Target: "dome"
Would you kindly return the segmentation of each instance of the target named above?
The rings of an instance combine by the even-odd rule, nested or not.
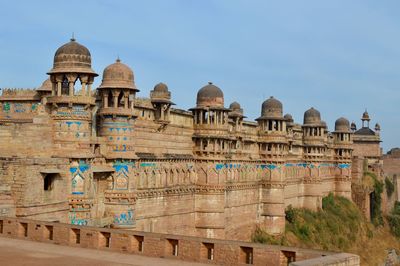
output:
[[[171,97],[171,93],[168,89],[168,87],[166,84],[162,83],[159,83],[155,85],[152,91],[150,91],[150,97],[152,102],[155,103],[167,103],[174,104],[170,101]]]
[[[45,80],[40,87],[35,90],[39,91],[50,91],[51,93],[52,89],[52,84],[49,78]]]
[[[312,107],[304,113],[304,119],[303,124],[321,124],[321,117],[320,112]]]
[[[350,125],[349,120],[343,117],[341,117],[335,121],[335,131],[347,132],[350,131]]]
[[[231,103],[229,107],[229,109],[234,110],[240,110],[241,108],[240,104],[239,103],[235,101],[236,102]]]
[[[229,112],[229,116],[232,117],[236,117],[241,116],[239,117],[244,117],[243,114],[243,110],[238,102],[235,101],[230,104],[229,108],[231,111]]]
[[[355,131],[356,129],[357,131],[357,127],[354,121],[351,123],[351,130]]]
[[[365,120],[369,121],[370,119],[369,115],[367,111],[365,111],[362,116],[362,120]]]
[[[211,83],[213,82],[209,82],[208,84],[200,89],[197,94],[197,106],[200,107],[206,106],[211,107],[224,107],[224,96],[222,90],[216,86]]]
[[[61,73],[72,73],[70,72],[79,73],[85,73],[92,74],[98,76],[91,67],[91,55],[88,49],[84,46],[80,44],[73,38],[69,42],[65,44],[58,48],[54,56],[53,67],[48,74]]]
[[[282,109],[283,109],[282,104],[280,101],[271,96],[271,97],[263,102],[261,112],[261,117],[282,117],[283,114]]]
[[[161,82],[162,83],[158,83],[157,86],[156,84],[153,90],[157,92],[168,92],[168,86],[165,84]]]
[[[286,114],[285,113],[284,118],[287,122],[292,123],[294,122],[293,118],[291,114]]]
[[[134,81],[134,76],[133,72],[130,67],[124,64],[117,58],[116,62],[106,67],[103,72],[103,77],[102,82],[99,88],[117,88],[130,89],[137,90]]]

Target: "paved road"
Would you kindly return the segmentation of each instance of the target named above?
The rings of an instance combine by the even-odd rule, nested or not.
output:
[[[16,266],[24,265],[31,266],[51,266],[55,265],[68,266],[74,265],[81,266],[91,265],[102,266],[112,265],[118,266],[137,265],[135,266],[150,265],[164,265],[162,266],[179,265],[185,266],[194,265],[210,265],[206,264],[184,262],[179,260],[155,258],[136,255],[82,248],[63,246],[45,243],[0,237],[0,265],[5,266],[11,265]]]

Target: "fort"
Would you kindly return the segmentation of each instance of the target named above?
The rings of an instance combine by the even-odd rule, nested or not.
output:
[[[330,132],[317,109],[311,108],[304,113],[303,124],[296,123],[290,114],[283,115],[283,104],[272,96],[262,103],[260,117],[253,121],[247,121],[241,106],[235,101],[226,108],[223,91],[210,81],[198,91],[195,106],[188,110],[174,108],[172,93],[164,82],[155,85],[148,98],[138,98],[132,69],[118,60],[104,69],[101,85],[95,90],[91,87],[98,74],[91,68],[91,54],[86,47],[72,39],[55,51],[53,67],[48,71],[49,78],[37,89],[3,89],[0,101],[0,216],[64,223],[78,226],[107,227],[158,233],[235,240],[248,240],[257,225],[272,235],[283,233],[285,226],[285,209],[288,205],[316,210],[321,208],[322,198],[330,193],[350,198],[370,217],[370,190],[363,187],[361,180],[366,170],[382,175],[382,156],[379,123],[371,130],[369,113],[363,112],[361,129],[343,117],[336,119],[334,131]]]

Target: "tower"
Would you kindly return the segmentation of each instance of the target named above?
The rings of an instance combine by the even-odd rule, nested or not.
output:
[[[133,140],[134,122],[136,117],[134,113],[134,101],[136,93],[138,90],[135,85],[133,71],[126,65],[122,63],[118,58],[116,62],[108,66],[104,69],[102,82],[98,89],[98,94],[101,100],[101,103],[97,114],[99,118],[99,135],[105,138],[107,148],[103,153],[107,159],[131,159],[135,158],[134,149],[132,145]]]
[[[345,196],[343,197],[351,198],[351,170],[350,166],[352,162],[353,140],[353,133],[350,127],[349,119],[348,121],[345,117],[341,117],[335,121],[335,130],[333,133],[333,139],[334,159],[336,166],[337,164],[335,179],[335,191],[336,195]]]
[[[326,149],[324,142],[326,125],[324,121],[321,120],[320,112],[312,107],[304,113],[304,122],[302,127],[303,129],[303,138],[304,148],[303,152],[305,160],[309,162],[318,162],[322,160],[324,156]]]
[[[363,129],[365,127],[369,128],[369,126],[370,118],[368,113],[366,109],[362,116],[361,121],[362,119],[362,125]]]
[[[334,142],[334,158],[337,163],[351,163],[352,153],[352,137],[353,133],[350,127],[349,121],[346,118],[342,117],[335,121],[335,131],[333,132]]]
[[[98,76],[91,67],[91,55],[88,49],[73,38],[69,42],[58,48],[54,56],[53,68],[47,73],[50,77],[52,89],[51,94],[48,98],[47,103],[49,105],[53,122],[55,153],[57,156],[83,159],[91,157],[93,153],[90,144],[92,128],[92,111],[95,104],[95,99],[92,95],[91,90],[91,86],[96,76]]]
[[[278,100],[271,96],[271,97],[263,102],[261,110],[261,116],[256,119],[258,123],[259,144],[259,150],[261,158],[270,161],[283,161],[284,157],[287,153],[286,125],[286,121],[283,115],[283,110],[282,103]]]
[[[210,165],[209,160],[222,160],[229,156],[230,150],[228,145],[230,145],[230,139],[227,133],[229,128],[228,117],[229,109],[224,107],[224,96],[221,89],[209,82],[208,84],[200,89],[197,94],[197,102],[196,107],[190,109],[194,117],[194,129],[193,140],[195,144],[194,152],[198,157],[197,171],[198,175],[197,182],[201,185],[222,185],[226,181],[218,177],[226,173],[219,172],[216,168],[210,170]],[[224,236],[224,218],[224,209],[225,195],[222,190],[212,191],[212,190],[196,195],[195,202],[196,206],[195,219],[197,234],[201,236],[214,237],[219,238]]]
[[[101,217],[113,217],[112,227],[117,228],[131,228],[135,227],[135,197],[133,192],[135,185],[133,180],[135,164],[134,159],[136,158],[133,145],[134,127],[134,122],[136,118],[134,111],[134,101],[137,90],[134,81],[134,74],[130,67],[122,63],[118,58],[116,62],[108,66],[104,69],[102,82],[98,89],[98,94],[100,99],[100,106],[97,113],[99,120],[99,135],[103,140],[106,146],[102,153],[108,163],[112,163],[115,172],[105,180],[104,176],[100,175],[94,175],[94,181],[98,184],[98,188],[104,187],[108,188],[103,190],[97,189],[97,198],[104,199],[104,203],[98,200],[98,211],[97,215]]]
[[[170,108],[173,104],[171,101],[171,94],[168,89],[167,85],[163,83],[158,83],[151,92],[150,94],[151,102],[152,104],[155,109],[155,118],[156,122],[168,124],[169,122]]]
[[[233,129],[236,133],[236,131],[240,131],[242,127],[243,120],[245,117],[243,114],[243,110],[238,102],[234,102],[230,104],[229,109],[231,110],[228,115],[229,119],[230,118],[233,123]]]
[[[228,114],[230,110],[224,107],[224,96],[222,90],[210,82],[208,84],[200,89],[197,94],[197,102],[196,107],[189,109],[193,112],[194,120],[194,125],[195,135],[194,139],[195,145],[195,153],[201,156],[205,156],[217,158],[227,156],[230,152],[230,139],[227,135],[229,126],[228,121]]]
[[[90,161],[94,156],[92,143],[92,125],[93,111],[95,104],[95,97],[93,97],[91,90],[91,86],[94,80],[97,75],[91,67],[91,55],[88,49],[73,38],[69,42],[58,48],[54,56],[53,68],[47,73],[50,77],[51,85],[51,95],[47,97],[47,104],[51,117],[53,132],[54,152],[53,156],[64,158],[68,158],[69,162],[67,176],[60,176],[67,180],[70,194],[69,203],[70,210],[69,215],[69,219],[72,224],[85,225],[93,224],[92,207],[92,200],[89,195],[90,181],[91,175],[90,170]],[[74,211],[79,209],[79,213]]]

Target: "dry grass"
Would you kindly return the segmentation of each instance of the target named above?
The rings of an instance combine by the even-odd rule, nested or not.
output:
[[[387,225],[375,227],[367,221],[356,206],[350,201],[341,197],[335,197],[331,195],[323,199],[323,210],[315,212],[304,209],[300,209],[288,208],[286,212],[287,221],[286,224],[286,233],[280,237],[273,237],[267,234],[260,229],[257,229],[253,236],[253,241],[258,242],[272,244],[280,244],[299,247],[308,248],[329,250],[341,252],[348,252],[360,255],[361,261],[361,265],[383,265],[386,258],[388,249],[396,249],[399,255],[400,247],[400,240],[391,234],[390,229]]]

